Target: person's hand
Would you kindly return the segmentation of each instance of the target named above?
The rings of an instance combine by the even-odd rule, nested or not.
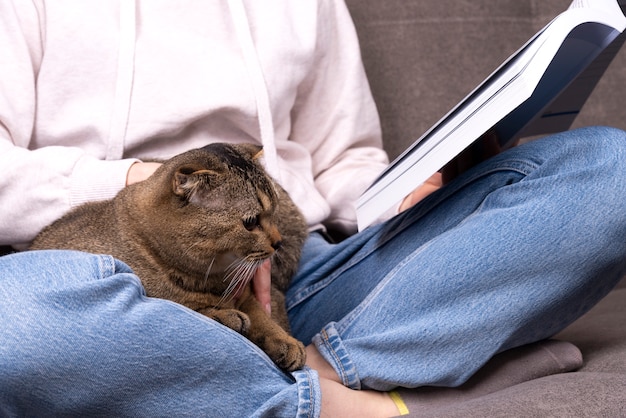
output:
[[[502,150],[497,136],[495,132],[491,130],[484,134],[447,164],[440,172],[436,173],[432,176],[423,184],[417,188],[402,201],[399,210],[401,212],[411,207],[424,198],[441,187],[446,184],[465,171],[485,160],[500,153]]]
[[[252,280],[253,291],[256,298],[267,313],[271,316],[271,261],[268,259],[259,267],[257,269]]]
[[[493,130],[489,130],[447,164],[442,170],[442,183],[446,184],[464,172],[476,165],[498,154],[502,151],[497,135]]]
[[[438,172],[433,175],[424,183],[417,188],[411,193],[405,197],[400,206],[399,213],[411,207],[420,201],[433,192],[439,189],[442,185],[442,174]]]
[[[162,163],[150,162],[135,162],[129,169],[127,174],[126,185],[128,185],[142,181],[146,179],[156,171],[156,170]]]

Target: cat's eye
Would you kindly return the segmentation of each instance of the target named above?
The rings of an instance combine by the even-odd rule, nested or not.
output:
[[[243,224],[246,230],[251,231],[260,226],[260,219],[259,215],[255,215],[257,216],[250,216],[243,219]]]

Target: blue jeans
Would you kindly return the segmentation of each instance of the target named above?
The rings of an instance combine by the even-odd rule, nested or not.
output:
[[[514,148],[470,170],[405,213],[332,246],[313,233],[305,246],[301,267],[286,297],[294,334],[306,343],[313,342],[349,387],[388,390],[396,386],[460,385],[497,352],[554,335],[592,307],[616,284],[626,268],[626,133],[611,128],[588,128],[557,135]],[[282,373],[257,347],[236,333],[184,307],[168,301],[146,297],[137,277],[122,263],[109,257],[73,252],[45,251],[20,253],[0,258],[0,415],[213,416],[319,416],[320,392],[317,374],[308,368],[291,374]]]

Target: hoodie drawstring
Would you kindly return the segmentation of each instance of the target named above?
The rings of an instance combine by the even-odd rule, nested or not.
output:
[[[111,119],[107,152],[107,159],[122,159],[128,121],[134,77],[136,30],[136,20],[137,0],[120,0],[120,34],[116,84],[113,113]],[[252,35],[247,14],[242,0],[229,0],[228,3],[236,34],[251,82],[256,104],[261,141],[264,149],[265,166],[269,174],[277,180],[281,182],[275,138],[275,133],[269,96],[262,68],[257,54]]]
[[[271,176],[279,182],[281,182],[275,138],[275,134],[270,102],[267,87],[260,62],[257,54],[245,8],[242,0],[229,0],[228,2],[237,37],[242,50],[244,61],[252,83],[253,92],[255,97],[261,138],[264,149],[264,154],[266,169]]]
[[[119,45],[116,82],[114,102],[109,131],[109,136],[106,157],[108,159],[123,159],[125,137],[128,123],[133,82],[134,78],[136,32],[136,0],[120,0],[120,16]]]

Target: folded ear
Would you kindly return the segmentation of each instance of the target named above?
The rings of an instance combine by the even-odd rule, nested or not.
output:
[[[232,146],[240,152],[254,161],[262,157],[263,153],[263,147],[259,145],[250,143],[243,143]]]
[[[188,199],[201,187],[210,187],[215,184],[218,173],[212,170],[204,169],[197,169],[191,166],[183,166],[176,171],[173,177],[173,191],[175,195]]]
[[[262,157],[264,153],[263,149],[261,146],[258,151],[252,156],[252,160],[256,160]]]

